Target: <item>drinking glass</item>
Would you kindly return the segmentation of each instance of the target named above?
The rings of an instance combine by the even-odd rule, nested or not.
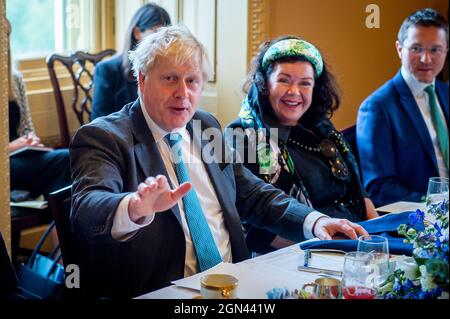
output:
[[[445,199],[449,201],[449,179],[444,177],[432,177],[429,179],[428,186],[426,204],[427,210],[432,206],[441,202]]]
[[[376,289],[374,286],[374,282],[372,279],[374,258],[373,254],[366,252],[349,252],[344,255],[344,264],[342,280],[342,294],[345,299],[375,299],[376,295]]]
[[[379,288],[385,282],[388,277],[390,273],[389,260],[389,251],[388,242],[387,238],[381,236],[375,235],[369,235],[365,236],[359,236],[358,241],[357,251],[370,253],[374,256],[373,265],[373,273],[371,278],[374,282],[374,287]]]

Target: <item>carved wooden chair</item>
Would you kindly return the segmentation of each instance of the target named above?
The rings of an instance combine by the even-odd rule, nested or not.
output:
[[[69,265],[74,266],[79,266],[79,260],[78,247],[75,242],[74,235],[72,230],[70,217],[71,213],[71,206],[72,186],[70,185],[49,194],[48,202],[51,212],[55,222],[58,236],[59,246],[61,250],[63,264],[65,269],[68,273],[66,275],[74,269],[68,267]],[[70,289],[66,286],[63,287],[61,298],[71,300],[81,298],[84,292],[83,288],[81,283],[80,288],[74,289]]]
[[[70,215],[71,207],[71,185],[51,193],[48,198],[50,211],[55,221],[58,237],[60,247],[64,265],[65,267],[70,264],[75,263],[76,259],[76,255],[73,249]]]
[[[68,147],[71,138],[68,119],[63,94],[64,89],[70,89],[70,85],[72,86],[71,107],[80,125],[82,125],[90,121],[91,107],[93,91],[93,77],[95,65],[106,57],[114,55],[116,51],[112,49],[107,49],[96,54],[92,54],[85,52],[77,51],[67,56],[52,54],[47,57],[46,61],[54,93],[57,110],[60,133],[63,147]],[[67,78],[67,73],[64,71],[68,71],[70,78]]]

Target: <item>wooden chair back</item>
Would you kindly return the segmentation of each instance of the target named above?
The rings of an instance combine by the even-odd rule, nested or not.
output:
[[[67,70],[70,77],[72,87],[71,102],[71,108],[75,114],[80,126],[90,121],[91,108],[93,92],[93,77],[95,65],[106,57],[114,55],[116,51],[112,49],[107,49],[96,54],[92,54],[81,51],[77,51],[67,56],[52,54],[47,57],[46,62],[52,85],[57,109],[58,121],[62,143],[61,147],[68,147],[71,137],[67,115],[62,91],[63,92],[69,84],[63,81],[63,77],[67,77],[67,73],[62,71]],[[64,66],[62,70],[57,68],[58,64]]]

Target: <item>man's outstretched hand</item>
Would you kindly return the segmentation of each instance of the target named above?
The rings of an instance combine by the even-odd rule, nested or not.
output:
[[[141,218],[151,214],[166,211],[175,205],[177,201],[187,194],[191,190],[192,186],[190,182],[185,182],[178,187],[172,190],[171,189],[166,177],[162,175],[159,175],[155,177],[148,177],[144,182],[139,184],[136,192],[132,194],[128,208],[130,219],[134,222]]]

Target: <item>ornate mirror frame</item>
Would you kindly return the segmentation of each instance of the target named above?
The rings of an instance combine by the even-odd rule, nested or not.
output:
[[[8,110],[7,106],[8,92],[8,76],[2,76],[0,79],[0,230],[7,246],[10,251],[11,222],[10,217],[9,194],[9,159],[7,147],[8,143]],[[7,74],[7,50],[6,17],[6,4],[5,0],[0,0],[0,70],[1,68],[0,74],[5,75]]]

